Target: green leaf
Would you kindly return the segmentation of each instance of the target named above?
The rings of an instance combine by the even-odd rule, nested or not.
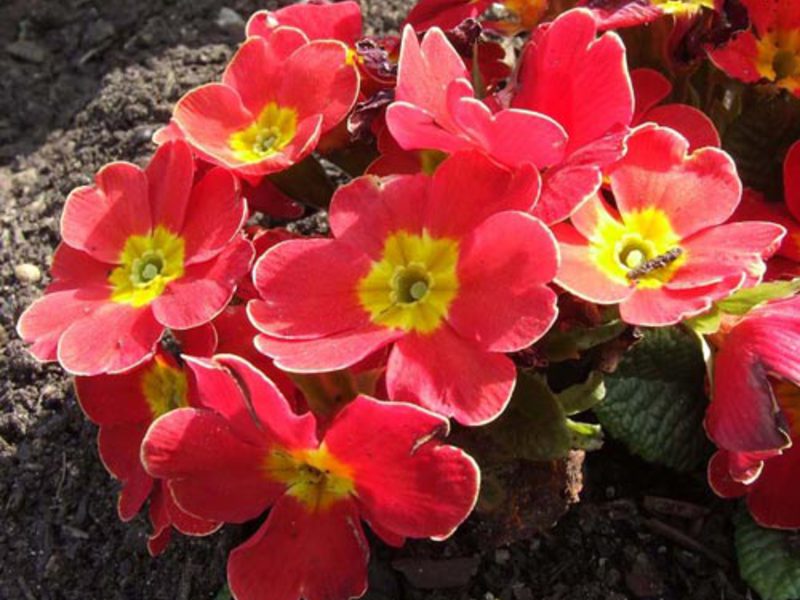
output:
[[[699,334],[704,335],[709,335],[717,332],[721,325],[722,313],[717,306],[713,306],[708,312],[686,320],[685,324]]]
[[[220,590],[215,597],[214,600],[232,600],[232,595],[228,586],[224,585]]]
[[[798,533],[761,528],[743,508],[734,516],[735,534],[735,543],[741,576],[764,600],[800,600],[800,538]]]
[[[718,308],[725,313],[736,315],[743,315],[760,304],[769,301],[789,297],[800,291],[800,277],[789,281],[778,281],[765,283],[749,288],[741,289],[724,300],[717,303]]]
[[[740,176],[747,186],[762,192],[775,201],[783,200],[783,183],[782,164],[786,151],[791,144],[800,137],[800,101],[787,94],[780,94],[767,99],[763,96],[758,97],[746,107],[725,132],[722,142],[723,149],[730,153],[735,160]]]
[[[678,327],[653,329],[643,329],[643,338],[624,355],[617,370],[605,378],[606,399],[595,407],[595,411],[604,429],[613,437],[621,441],[634,453],[649,461],[684,471],[697,467],[707,459],[709,447],[702,424],[708,400],[705,394],[705,366],[699,339],[688,330]]]
[[[314,156],[310,156],[302,161],[285,170],[268,176],[269,180],[284,193],[296,201],[306,205],[324,209],[328,207],[335,188],[321,164]]]
[[[558,398],[564,410],[565,414],[571,416],[590,409],[604,398],[606,391],[604,383],[603,374],[598,371],[592,371],[585,382],[571,386],[567,388],[558,394]]]
[[[570,434],[570,446],[574,449],[580,449],[588,451],[597,450],[601,448],[603,444],[604,437],[601,425],[578,422],[566,418],[566,424]]]

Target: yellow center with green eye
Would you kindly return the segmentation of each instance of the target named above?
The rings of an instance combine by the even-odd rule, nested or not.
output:
[[[757,69],[761,77],[773,82],[780,87],[785,88],[793,92],[800,88],[800,30],[773,31],[764,35],[757,41]]]
[[[162,357],[157,355],[150,367],[145,370],[141,378],[141,390],[149,406],[154,419],[175,409],[188,406],[187,396],[188,386],[186,374],[181,370],[171,365]]]
[[[137,308],[148,304],[161,295],[168,284],[182,276],[184,272],[184,258],[185,244],[183,239],[162,226],[158,226],[154,231],[146,235],[133,235],[127,239],[119,258],[119,265],[109,274],[108,281],[112,287],[111,300],[119,303],[128,304]]]
[[[318,449],[289,450],[281,448],[273,449],[267,457],[264,467],[266,476],[271,480],[286,484],[287,488],[286,493],[296,498],[312,512],[325,510],[337,501],[355,493],[352,471],[329,452],[323,443]]]
[[[295,136],[297,129],[297,112],[292,108],[280,107],[277,103],[271,102],[261,112],[255,122],[246,128],[232,134],[229,139],[229,145],[235,157],[239,160],[246,163],[257,162],[277,153],[287,146]]]
[[[430,333],[436,330],[446,316],[459,288],[457,270],[459,247],[457,241],[449,238],[433,238],[425,232],[420,235],[400,231],[386,238],[381,260],[374,262],[370,271],[358,284],[359,301],[374,323],[388,327],[421,333]]]
[[[621,215],[622,223],[602,213],[590,240],[590,256],[600,270],[617,283],[625,285],[633,284],[641,288],[656,289],[667,283],[686,260],[686,254],[680,246],[681,239],[675,233],[665,213],[657,208],[649,208],[642,211],[635,211]]]

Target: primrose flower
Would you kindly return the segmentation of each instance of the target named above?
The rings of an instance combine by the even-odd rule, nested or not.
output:
[[[649,68],[640,68],[631,71],[630,75],[635,97],[635,109],[632,121],[633,126],[648,122],[653,122],[676,131],[689,141],[689,151],[708,146],[721,147],[719,135],[711,119],[703,112],[689,105],[677,103],[658,104],[672,92],[672,83],[659,72]]]
[[[97,445],[100,458],[109,473],[122,482],[117,506],[120,519],[128,522],[138,513],[146,499],[150,497],[150,515],[154,530],[148,541],[148,550],[152,556],[160,554],[168,543],[171,536],[171,526],[188,535],[205,535],[217,530],[220,523],[203,520],[186,513],[177,506],[162,481],[154,480],[144,469],[140,460],[141,443],[150,424],[158,417],[177,408],[198,404],[189,381],[190,374],[168,353],[159,351],[152,359],[130,371],[117,375],[101,375],[94,377],[76,377],[75,383],[78,402],[89,419],[99,426]],[[186,345],[185,349],[209,355],[213,350],[213,337],[207,337],[206,343]]]
[[[713,488],[723,496],[739,496],[748,493],[748,503],[755,519],[768,527],[799,528],[800,524],[795,480],[800,473],[800,454],[796,441],[800,440],[800,361],[797,352],[800,342],[800,296],[771,302],[751,311],[723,336],[715,356],[712,398],[706,417],[705,425],[709,436],[720,449],[710,464],[709,477]]]
[[[765,271],[763,259],[776,249],[785,231],[780,225],[763,222],[733,223],[722,225],[732,214],[739,203],[742,188],[731,157],[716,148],[704,148],[688,155],[688,142],[677,133],[654,125],[644,125],[628,139],[628,152],[610,172],[610,186],[617,204],[616,211],[598,196],[585,204],[572,216],[572,224],[560,224],[554,228],[563,260],[555,282],[582,299],[602,304],[619,303],[622,320],[632,324],[654,326],[670,325],[709,309],[713,301],[726,296],[743,285],[757,283]]]
[[[404,150],[439,150],[447,153],[472,149],[481,151],[500,163],[514,168],[529,164],[540,168],[555,163],[562,158],[567,138],[562,128],[550,118],[527,110],[503,109],[495,113],[483,102],[477,99],[463,60],[439,28],[429,29],[420,44],[413,29],[408,25],[403,33],[395,101],[386,110],[386,121],[391,134]]]
[[[795,0],[742,0],[743,4],[747,7],[752,25],[751,29],[736,34],[731,41],[717,48],[708,50],[708,54],[713,63],[729,75],[746,83],[753,83],[766,80],[800,98],[800,4]]]
[[[633,115],[634,99],[625,56],[625,48],[620,38],[613,32],[598,36],[594,18],[586,8],[564,12],[551,23],[536,29],[523,51],[516,85],[511,102],[512,107],[544,114],[559,124],[569,137],[564,156],[544,172],[542,196],[535,213],[547,223],[562,221],[601,187],[603,168],[617,161],[624,152],[624,141]]]
[[[66,200],[61,223],[63,242],[56,250],[51,271],[53,280],[43,296],[24,312],[17,325],[20,337],[31,344],[30,351],[40,361],[58,360],[63,368],[76,376],[122,372],[143,362],[153,355],[156,343],[166,329],[186,330],[210,321],[232,298],[237,280],[248,271],[253,258],[252,245],[239,234],[247,213],[235,178],[226,169],[214,168],[194,184],[195,167],[190,148],[183,142],[171,142],[160,147],[145,171],[130,163],[117,162],[106,166],[97,174],[94,185],[75,189]]]
[[[403,175],[380,180],[366,175],[339,189],[331,202],[330,223],[335,239],[291,240],[271,248],[257,263],[253,279],[264,301],[254,300],[247,306],[252,321],[263,334],[256,339],[256,346],[284,370],[300,372],[333,371],[351,366],[381,348],[392,345],[385,377],[391,399],[413,402],[466,424],[477,425],[496,418],[509,401],[516,377],[515,365],[504,353],[528,347],[547,331],[556,317],[555,294],[547,285],[557,269],[558,255],[552,234],[540,221],[526,213],[536,195],[538,176],[532,167],[514,174],[497,166],[477,152],[454,154],[440,165],[433,176]]]
[[[492,26],[511,34],[532,29],[538,22],[548,7],[548,0],[503,0],[499,2],[492,0],[420,0],[414,5],[406,19],[406,23],[413,26],[416,31],[423,31],[435,27],[446,29],[453,29],[467,19],[478,19],[494,4],[500,4],[509,14],[499,22],[481,21],[486,27]]]
[[[212,520],[239,523],[254,519],[271,507],[267,519],[250,539],[229,554],[228,583],[236,600],[354,598],[366,592],[369,547],[360,522],[362,518],[381,539],[399,547],[407,537],[446,539],[469,514],[478,498],[479,472],[475,461],[455,447],[444,445],[438,438],[448,432],[448,421],[413,405],[381,402],[362,395],[343,408],[318,438],[316,421],[312,414],[296,415],[274,385],[247,362],[233,355],[219,355],[214,362],[193,358],[187,359],[208,409],[183,408],[164,415],[151,426],[143,442],[142,456],[149,474],[166,480],[177,504],[191,513]]]
[[[353,46],[362,34],[362,19],[360,5],[352,0],[346,0],[341,2],[307,3],[299,3],[285,6],[275,11],[264,10],[258,11],[251,16],[246,27],[246,37],[258,36],[268,39],[278,27],[290,27],[301,30],[309,40],[338,40],[349,46]]]
[[[285,169],[300,161],[314,150],[322,133],[329,131],[344,119],[356,101],[359,87],[359,75],[349,56],[347,47],[341,42],[332,40],[311,41],[298,29],[287,27],[273,29],[268,39],[252,36],[241,46],[224,72],[222,82],[202,86],[187,93],[176,105],[172,123],[203,159],[232,170],[243,177],[256,180],[264,175]]]

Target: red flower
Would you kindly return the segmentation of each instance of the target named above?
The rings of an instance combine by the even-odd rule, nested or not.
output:
[[[512,107],[544,114],[558,123],[566,132],[569,140],[563,158],[554,164],[544,173],[542,195],[535,214],[548,223],[555,223],[566,218],[581,204],[596,193],[602,182],[602,169],[620,158],[624,150],[624,140],[633,115],[634,101],[625,58],[625,48],[620,38],[612,32],[597,36],[597,27],[591,13],[583,8],[564,12],[551,23],[539,27],[524,48],[519,69],[517,88],[511,102]]]
[[[35,357],[44,361],[58,359],[64,369],[79,376],[121,372],[148,360],[165,328],[184,330],[208,322],[223,309],[233,295],[236,281],[249,270],[254,250],[239,232],[247,213],[235,178],[224,169],[214,168],[193,186],[195,166],[189,147],[181,141],[162,145],[145,171],[132,164],[119,162],[105,166],[97,175],[95,185],[75,189],[66,201],[61,226],[63,242],[55,252],[52,269],[53,280],[44,297],[36,301],[21,317],[17,329]]]
[[[689,141],[689,152],[708,146],[721,147],[719,135],[711,119],[703,112],[689,105],[676,103],[658,105],[672,92],[672,83],[659,72],[649,68],[639,68],[630,72],[635,98],[635,109],[632,121],[633,126],[648,122],[653,122],[676,131]]]
[[[387,367],[387,387],[392,399],[417,403],[467,424],[477,425],[495,419],[508,402],[516,376],[515,364],[503,354],[527,347],[547,331],[556,317],[555,294],[546,285],[554,276],[559,258],[551,232],[540,222],[526,213],[536,195],[538,177],[532,167],[513,174],[498,167],[478,153],[459,153],[443,161],[432,177],[403,175],[380,180],[367,175],[338,190],[331,203],[330,222],[335,239],[286,241],[270,249],[256,265],[254,280],[264,301],[252,301],[248,307],[252,321],[265,335],[256,338],[257,347],[285,370],[303,372],[338,370],[354,364],[382,347],[393,344]]]
[[[177,506],[161,480],[155,480],[146,473],[140,461],[140,446],[149,425],[158,417],[180,407],[197,405],[196,391],[189,380],[190,375],[167,353],[158,352],[153,359],[130,371],[119,375],[102,375],[94,377],[76,377],[75,384],[79,404],[89,419],[99,426],[98,449],[101,460],[111,475],[123,482],[117,505],[120,519],[128,522],[139,512],[146,499],[150,496],[150,516],[154,531],[148,539],[148,551],[154,556],[160,553],[168,544],[171,534],[171,525],[187,535],[206,535],[219,528],[219,523],[203,520],[186,513]],[[213,335],[205,343],[185,345],[187,351],[209,354],[213,351]]]
[[[150,474],[165,479],[177,503],[187,511],[208,519],[237,523],[255,519],[271,506],[267,519],[250,539],[232,551],[228,563],[229,589],[238,600],[300,600],[358,597],[366,591],[369,548],[359,520],[365,519],[376,534],[389,544],[400,545],[408,537],[443,539],[451,534],[473,509],[477,496],[480,474],[473,460],[456,448],[442,444],[437,436],[448,432],[447,420],[411,405],[379,402],[362,395],[341,410],[320,438],[317,434],[317,424],[310,412],[298,417],[270,381],[246,362],[234,356],[218,356],[217,364],[197,359],[189,359],[205,403],[211,410],[184,408],[165,415],[153,424],[144,439],[142,457]]]
[[[741,185],[730,156],[715,148],[705,148],[688,155],[688,142],[677,133],[654,125],[641,126],[629,139],[627,155],[610,171],[610,184],[617,204],[618,212],[597,197],[583,205],[572,217],[572,224],[559,224],[554,230],[560,246],[562,261],[556,282],[582,299],[602,304],[620,303],[621,316],[627,323],[652,326],[669,325],[708,309],[713,301],[724,297],[743,285],[756,283],[764,273],[764,258],[774,252],[785,232],[781,226],[764,222],[733,223],[722,225],[732,214],[741,199]]]
[[[604,30],[638,26],[652,22],[665,15],[672,15],[677,18],[690,19],[696,17],[703,8],[714,10],[718,10],[721,0],[580,0],[579,6],[591,7],[600,28]]]
[[[800,344],[800,296],[784,300],[771,302],[750,312],[725,335],[715,356],[712,400],[706,416],[706,430],[720,450],[709,465],[709,479],[716,492],[727,497],[747,494],[749,507],[758,522],[768,527],[800,528],[800,516],[796,480],[800,472],[800,452],[794,442],[800,439],[800,395],[796,386],[800,384],[800,359],[797,351]]]
[[[748,83],[753,83],[765,80],[800,97],[800,4],[795,0],[741,0],[749,12],[752,28],[736,34],[730,42],[708,52],[710,58],[714,64],[732,77]]]
[[[256,36],[269,38],[278,27],[291,27],[301,30],[309,40],[337,40],[352,47],[361,35],[362,29],[362,18],[359,4],[351,0],[340,2],[299,3],[283,7],[275,11],[262,10],[253,14],[248,21],[246,31],[248,37]]]
[[[465,20],[470,18],[478,19],[492,6],[494,0],[420,0],[414,5],[407,18],[406,23],[413,26],[416,31],[423,31],[435,27],[446,29],[455,28]],[[509,13],[505,18],[499,21],[481,21],[484,26],[495,28],[510,34],[530,30],[537,24],[548,7],[548,0],[502,0],[496,3],[501,4]]]
[[[420,46],[412,27],[406,27],[403,34],[395,102],[387,108],[386,121],[392,135],[402,148],[409,150],[433,149],[449,153],[475,148],[503,164],[514,167],[530,164],[540,167],[552,164],[561,159],[566,140],[563,129],[550,118],[525,110],[507,109],[492,113],[488,106],[476,98],[464,62],[439,28],[433,28],[426,33]]]
[[[201,157],[256,181],[263,175],[286,169],[314,151],[321,134],[330,130],[343,120],[354,104],[358,94],[359,77],[345,45],[333,40],[311,42],[296,28],[280,27],[271,31],[269,38],[252,37],[241,46],[224,73],[222,83],[207,84],[189,92],[177,103],[173,116],[173,123]]]

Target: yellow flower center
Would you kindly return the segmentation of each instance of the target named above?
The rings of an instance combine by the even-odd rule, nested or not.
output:
[[[674,233],[668,218],[664,212],[655,208],[649,208],[642,211],[636,211],[622,215],[623,223],[604,215],[600,220],[590,240],[590,254],[596,265],[610,278],[619,283],[627,285],[632,283],[641,288],[659,288],[671,279],[674,274],[687,259],[679,244],[680,238]]]
[[[111,298],[115,302],[128,304],[137,308],[146,305],[162,294],[167,284],[183,275],[184,271],[184,240],[162,226],[158,226],[154,231],[147,235],[133,235],[127,239],[119,258],[120,265],[113,270],[107,279],[113,288]]]
[[[356,492],[351,469],[342,463],[328,451],[324,443],[317,449],[288,450],[281,448],[273,449],[266,459],[265,470],[267,477],[271,480],[286,484],[288,494],[296,498],[313,512],[326,509],[335,502]]]
[[[400,231],[388,237],[385,243],[381,260],[373,263],[371,270],[359,283],[358,294],[362,306],[370,315],[373,322],[388,327],[423,333],[430,333],[437,329],[446,315],[458,289],[457,265],[458,261],[458,242],[448,238],[432,238],[425,231],[421,236]]]
[[[511,31],[515,29],[514,25],[517,25],[516,29],[523,30],[529,30],[534,28],[538,23],[548,6],[547,0],[505,0],[501,3],[514,15],[513,23],[506,24],[505,28]]]
[[[237,159],[247,163],[257,162],[277,153],[290,143],[296,134],[297,126],[297,112],[293,109],[279,106],[271,101],[262,111],[254,123],[246,128],[232,134],[229,140],[229,145]]]
[[[188,406],[187,397],[188,384],[186,375],[183,371],[170,365],[163,357],[156,355],[152,365],[143,374],[141,380],[141,389],[153,415],[154,419],[174,409]]]
[[[674,15],[691,15],[697,12],[703,8],[714,9],[714,0],[652,0],[652,3],[662,9],[663,13]]]
[[[785,30],[765,34],[757,43],[758,52],[757,67],[759,74],[779,86],[793,91],[800,88],[800,30]]]

